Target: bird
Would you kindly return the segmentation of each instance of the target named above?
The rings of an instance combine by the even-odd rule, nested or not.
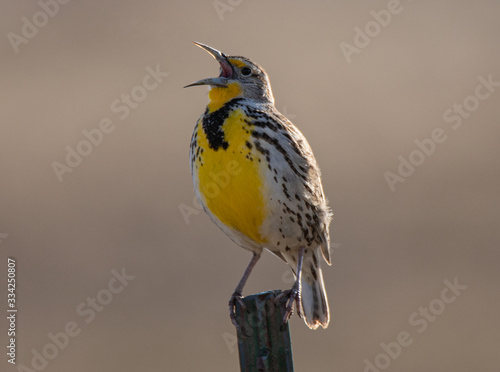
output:
[[[252,258],[229,300],[229,312],[232,323],[238,328],[235,312],[236,302],[242,303],[242,292],[251,272],[265,249],[290,265],[295,280],[292,288],[282,293],[285,301],[284,325],[290,319],[295,305],[298,316],[303,318],[309,329],[327,328],[330,320],[330,312],[321,267],[321,257],[331,266],[329,227],[333,215],[323,191],[320,170],[309,143],[296,126],[276,109],[268,75],[262,67],[248,58],[240,56],[230,56],[205,44],[192,42],[197,46],[205,50],[217,60],[220,66],[220,76],[199,80],[184,87],[209,86],[209,101],[203,113],[196,123],[190,142],[189,160],[195,193],[199,202],[212,221],[235,243],[252,253]]]

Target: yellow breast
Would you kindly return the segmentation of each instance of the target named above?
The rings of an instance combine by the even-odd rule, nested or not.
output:
[[[193,170],[197,175],[199,191],[207,208],[224,224],[242,233],[258,243],[266,242],[259,231],[265,217],[265,207],[263,197],[264,186],[257,152],[252,152],[251,130],[245,122],[246,115],[240,108],[229,113],[221,128],[224,134],[224,141],[229,145],[215,149],[209,147],[209,142],[201,121],[197,127],[197,138],[198,146],[202,149],[196,158]]]
[[[236,82],[230,84],[226,87],[213,87],[209,92],[209,97],[210,101],[208,105],[208,109],[212,112],[217,110],[232,99],[236,97],[241,94],[241,90],[240,85]]]

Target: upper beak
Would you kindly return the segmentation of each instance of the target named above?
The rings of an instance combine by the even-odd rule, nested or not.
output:
[[[232,67],[227,58],[225,54],[207,45],[196,42],[192,42],[196,45],[205,50],[209,53],[219,62],[221,69],[221,73],[219,77],[213,78],[209,78],[203,79],[187,85],[184,87],[188,87],[200,85],[211,85],[221,87],[227,86],[228,79],[232,77],[233,73]]]

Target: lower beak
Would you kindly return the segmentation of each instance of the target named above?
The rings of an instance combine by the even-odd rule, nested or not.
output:
[[[219,87],[226,87],[229,79],[233,76],[233,70],[231,65],[228,60],[225,54],[207,45],[196,42],[194,44],[205,50],[209,53],[219,62],[221,69],[221,74],[219,77],[203,79],[187,85],[184,87],[188,87],[202,85],[211,85]]]
[[[184,86],[184,88],[193,86],[204,85],[211,85],[219,87],[226,87],[227,85],[227,78],[215,77],[217,78],[208,78],[200,80]]]

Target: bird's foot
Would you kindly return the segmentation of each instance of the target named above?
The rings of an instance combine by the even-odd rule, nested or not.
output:
[[[236,317],[236,311],[235,311],[237,302],[240,305],[242,312],[246,311],[246,306],[243,301],[241,293],[235,291],[232,295],[229,301],[229,312],[230,318],[232,323],[238,331],[242,330],[241,326]]]
[[[286,290],[275,298],[279,301],[285,299],[286,303],[285,313],[283,317],[282,328],[283,329],[288,321],[291,317],[293,313],[293,306],[295,302],[297,314],[301,319],[302,317],[301,290],[299,284],[295,283],[290,290]]]

